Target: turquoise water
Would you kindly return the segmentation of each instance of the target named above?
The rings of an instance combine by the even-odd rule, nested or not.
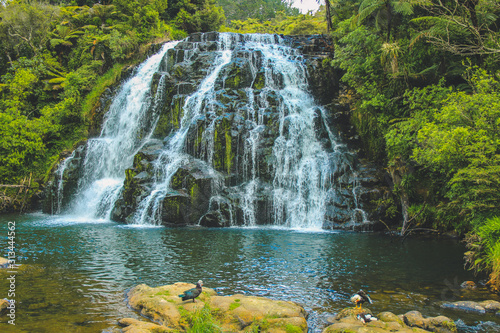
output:
[[[21,266],[16,275],[16,326],[8,325],[5,316],[1,318],[0,332],[119,332],[116,320],[126,317],[140,317],[125,305],[125,293],[129,288],[142,283],[153,286],[182,282],[194,282],[202,278],[206,287],[213,288],[223,295],[241,293],[294,301],[303,305],[310,314],[308,321],[312,332],[319,332],[326,323],[326,318],[351,304],[349,298],[351,294],[361,288],[369,292],[375,303],[369,307],[373,312],[389,311],[399,314],[411,310],[418,310],[427,315],[443,314],[467,324],[470,332],[495,330],[500,326],[489,326],[483,330],[471,327],[484,321],[499,322],[499,317],[490,316],[481,317],[442,310],[437,303],[441,301],[494,299],[499,300],[497,296],[481,291],[470,294],[457,288],[462,281],[474,278],[463,266],[463,244],[451,239],[408,239],[402,244],[398,238],[376,233],[324,232],[305,232],[280,229],[262,229],[234,228],[216,229],[194,228],[135,228],[107,221],[93,221],[37,214],[33,215],[8,215],[0,218],[1,256],[7,257],[7,221],[16,221],[16,254]],[[8,289],[7,273],[4,269],[0,274],[0,298],[6,297]]]

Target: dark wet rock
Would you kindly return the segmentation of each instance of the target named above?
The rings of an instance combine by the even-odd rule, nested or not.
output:
[[[81,176],[83,168],[83,163],[86,152],[86,142],[80,142],[72,153],[65,151],[60,154],[59,160],[60,162],[54,167],[46,184],[44,200],[42,204],[42,211],[45,213],[54,214],[65,209],[78,188],[78,182]],[[61,187],[61,181],[65,185]]]
[[[465,289],[472,290],[477,288],[477,287],[475,283],[476,282],[470,281],[465,281],[459,286],[463,289]]]

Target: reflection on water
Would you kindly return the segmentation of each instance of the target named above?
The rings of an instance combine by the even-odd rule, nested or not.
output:
[[[391,311],[397,314],[416,309],[427,315],[445,314],[457,321],[458,313],[446,312],[436,305],[436,301],[482,298],[498,299],[493,295],[472,294],[467,296],[457,288],[461,282],[471,278],[470,273],[463,270],[463,245],[451,240],[408,239],[403,245],[398,239],[379,234],[359,233],[305,232],[274,229],[133,228],[106,221],[80,221],[76,219],[34,215],[30,216],[6,216],[0,223],[0,235],[6,239],[6,221],[14,219],[16,223],[16,241],[19,260],[25,264],[20,270],[16,281],[17,325],[13,328],[4,323],[0,323],[0,332],[117,332],[116,320],[125,317],[138,317],[124,302],[125,290],[141,283],[155,286],[180,282],[191,282],[202,279],[207,287],[214,288],[222,295],[241,293],[295,301],[303,305],[310,314],[309,323],[317,332],[324,325],[324,318],[350,305],[349,298],[351,294],[361,288],[369,292],[375,302],[370,307],[373,312]],[[467,325],[479,325],[478,320],[499,321],[494,316],[477,318],[470,315],[459,315]],[[0,275],[0,297],[4,298],[8,287],[5,270]],[[6,256],[7,248],[6,242],[0,255]]]

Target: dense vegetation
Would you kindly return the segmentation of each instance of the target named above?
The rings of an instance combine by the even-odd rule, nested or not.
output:
[[[330,33],[336,44],[335,58],[324,63],[343,70],[344,89],[339,96],[340,102],[349,105],[351,121],[359,133],[360,143],[367,158],[386,168],[392,183],[383,197],[378,201],[383,223],[405,235],[416,230],[455,231],[466,236],[470,250],[466,255],[471,268],[491,272],[491,283],[500,288],[500,226],[499,222],[500,186],[500,2],[494,0],[321,0],[323,8],[315,15],[301,15],[284,0],[237,1],[213,0],[135,0],[83,1],[6,1],[0,8],[0,49],[0,113],[2,138],[0,148],[0,184],[18,184],[32,175],[36,187],[64,149],[70,149],[80,140],[85,138],[99,97],[106,87],[119,79],[124,67],[140,60],[149,44],[181,38],[194,31],[220,30],[224,31],[296,34]]]
[[[100,96],[104,90],[118,80],[125,66],[142,60],[150,44],[184,37],[191,32],[217,30],[225,19],[222,9],[212,0],[181,1],[169,3],[165,0],[109,1],[14,1],[4,1],[0,8],[0,77],[0,134],[2,138],[0,148],[0,184],[17,184],[33,178],[31,185],[35,190],[63,150],[73,148],[78,141],[85,138]],[[17,188],[4,188],[3,203],[16,203]]]
[[[343,103],[349,104],[352,122],[357,129],[367,156],[385,167],[392,181],[391,190],[378,203],[385,213],[384,223],[398,227],[403,236],[415,230],[455,230],[462,234],[469,232],[469,255],[471,267],[497,273],[490,281],[498,287],[500,271],[499,233],[500,181],[500,3],[494,0],[442,1],[413,0],[409,1],[388,0],[330,1],[334,6],[351,5],[352,11],[339,18],[334,15],[332,35],[336,41],[336,55],[331,64],[344,70],[343,80],[346,86],[340,97]]]

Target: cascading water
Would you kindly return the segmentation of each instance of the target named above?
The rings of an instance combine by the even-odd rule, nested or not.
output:
[[[325,109],[316,102],[309,91],[305,61],[300,52],[290,46],[286,39],[276,35],[212,33],[193,35],[178,44],[171,42],[137,69],[137,74],[122,86],[107,114],[100,137],[88,141],[82,174],[73,206],[75,214],[114,219],[142,225],[176,224],[237,225],[251,226],[268,224],[292,228],[322,228],[326,220],[335,220],[339,206],[347,212],[353,222],[362,211],[359,201],[352,155],[330,130],[326,121]],[[155,71],[161,74],[156,93],[149,92]],[[134,162],[134,156],[140,152],[140,159]]]
[[[82,169],[84,174],[79,179],[77,195],[73,200],[72,214],[92,218],[108,218],[125,178],[125,169],[131,166],[135,154],[149,138],[157,118],[157,106],[150,93],[153,74],[157,72],[164,53],[175,46],[178,42],[171,42],[164,45],[161,51],[148,59],[137,69],[137,73],[122,85],[114,99],[106,116],[100,137],[88,140]],[[159,92],[163,87],[159,83]]]
[[[55,172],[57,179],[57,185],[56,200],[52,203],[51,208],[51,214],[61,214],[63,207],[64,191],[64,174],[68,166],[75,157],[75,151],[73,151],[71,155],[63,160],[59,165]]]

